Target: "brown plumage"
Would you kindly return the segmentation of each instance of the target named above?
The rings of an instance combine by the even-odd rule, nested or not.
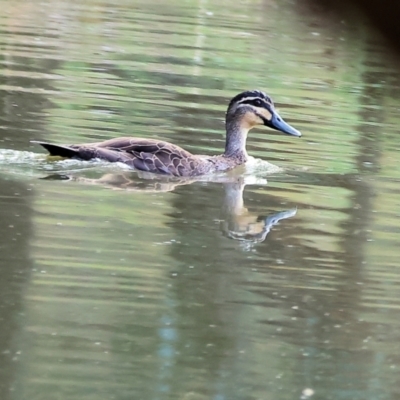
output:
[[[265,93],[255,90],[241,93],[233,98],[230,103],[226,115],[226,144],[224,154],[213,156],[194,155],[178,146],[164,141],[131,137],[122,137],[108,140],[103,142],[62,146],[44,142],[35,141],[47,150],[51,155],[85,160],[98,159],[106,160],[110,162],[121,162],[135,169],[155,173],[177,176],[196,176],[214,172],[229,170],[247,161],[246,142],[248,131],[256,125],[265,125],[291,135],[301,136],[300,132],[284,122],[275,110],[272,100]]]

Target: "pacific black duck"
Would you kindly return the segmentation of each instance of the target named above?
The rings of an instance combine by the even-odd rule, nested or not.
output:
[[[225,153],[216,156],[194,155],[178,146],[167,142],[154,139],[146,139],[131,137],[121,137],[95,143],[64,145],[57,145],[45,142],[35,141],[49,151],[51,155],[85,160],[98,159],[106,160],[110,162],[121,162],[138,170],[175,176],[197,176],[220,171],[226,171],[245,163],[248,158],[246,147],[246,141],[249,130],[258,125],[264,125],[290,135],[300,137],[301,133],[283,120],[276,111],[272,100],[269,96],[257,90],[243,92],[234,97],[229,104],[226,115],[226,138]]]

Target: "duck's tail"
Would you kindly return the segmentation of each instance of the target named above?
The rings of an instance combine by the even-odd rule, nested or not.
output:
[[[31,141],[31,143],[36,143],[40,145],[46,149],[50,154],[52,156],[57,156],[66,158],[70,158],[79,156],[79,151],[70,147],[67,146],[57,145],[45,142],[37,141]]]

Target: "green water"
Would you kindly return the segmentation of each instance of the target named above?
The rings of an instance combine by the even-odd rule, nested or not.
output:
[[[0,400],[15,400],[148,400],[397,399],[400,395],[400,275],[398,242],[400,238],[399,140],[400,72],[390,50],[354,10],[337,14],[306,1],[154,1],[46,0],[42,1],[0,0]],[[49,160],[31,139],[61,143],[88,142],[129,135],[169,140],[195,153],[218,154],[224,147],[224,114],[230,99],[242,90],[261,88],[273,97],[281,115],[304,134],[300,140],[261,128],[251,132],[248,139],[249,165],[225,176],[197,181],[162,180],[103,163]]]

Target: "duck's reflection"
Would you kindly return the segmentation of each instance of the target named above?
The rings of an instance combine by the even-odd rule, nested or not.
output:
[[[244,205],[243,196],[243,192],[246,185],[242,180],[235,182],[227,182],[223,184],[225,193],[222,211],[223,218],[221,222],[221,230],[226,236],[233,239],[242,241],[249,244],[253,244],[263,242],[273,226],[277,224],[280,220],[292,217],[296,214],[297,210],[296,208],[275,213],[268,216],[262,216],[249,212]]]
[[[211,180],[222,184],[224,188],[224,197],[222,206],[220,227],[223,234],[229,238],[240,241],[247,247],[264,241],[274,225],[285,219],[295,216],[298,209],[294,208],[264,216],[250,212],[244,205],[243,194],[247,182],[245,177],[224,175]],[[51,180],[64,180],[75,181],[86,184],[93,184],[105,186],[118,190],[125,190],[141,192],[166,192],[171,191],[182,185],[187,185],[199,180],[197,179],[181,178],[170,178],[160,177],[149,173],[141,172],[133,174],[132,172],[123,172],[119,173],[106,173],[98,178],[92,178],[74,175],[60,174],[52,174],[42,179]],[[255,183],[252,179],[250,183]],[[262,180],[264,184],[267,181]]]

